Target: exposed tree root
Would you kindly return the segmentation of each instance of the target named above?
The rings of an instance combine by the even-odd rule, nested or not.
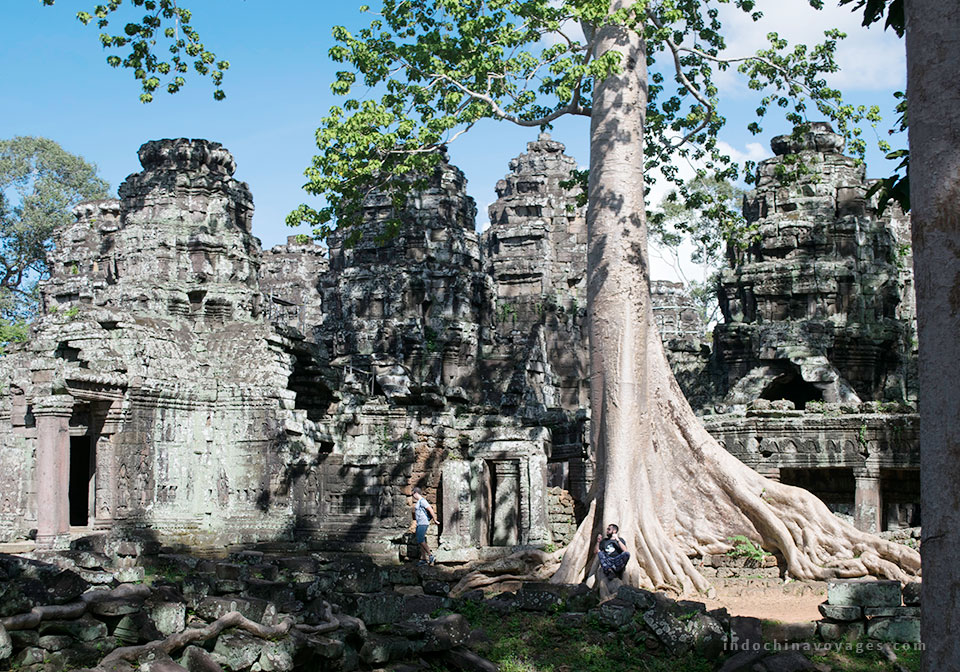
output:
[[[450,591],[450,597],[456,597],[476,588],[489,588],[508,581],[544,581],[550,578],[559,566],[563,549],[549,553],[538,549],[528,548],[484,564],[464,576]]]
[[[710,586],[688,557],[731,550],[730,537],[743,535],[770,551],[780,551],[786,562],[789,577],[807,580],[874,576],[906,581],[920,574],[920,557],[917,551],[859,530],[836,517],[819,499],[805,490],[764,478],[731,455],[701,426],[672,376],[656,328],[648,328],[648,417],[642,420],[652,428],[647,446],[640,431],[631,446],[611,446],[605,460],[598,456],[597,475],[587,514],[566,552],[553,582],[577,583],[586,579],[594,559],[594,537],[609,523],[617,523],[632,555],[623,577],[626,584],[680,593],[709,592]]]
[[[322,614],[324,622],[315,626],[295,625],[291,619],[285,619],[277,626],[267,626],[245,618],[238,611],[229,612],[215,621],[201,628],[192,628],[171,635],[164,639],[140,645],[118,648],[107,655],[94,670],[98,672],[107,672],[123,663],[133,663],[146,655],[153,654],[160,657],[168,656],[192,643],[205,641],[217,636],[226,629],[235,627],[263,639],[284,636],[294,629],[301,632],[314,635],[331,632],[341,627],[341,620],[334,616],[330,605],[324,602]],[[358,619],[352,619],[358,627],[365,630],[363,622]]]
[[[194,642],[208,640],[218,635],[227,628],[235,627],[261,638],[282,636],[288,633],[293,625],[293,620],[286,619],[276,626],[265,626],[242,616],[238,611],[229,612],[212,623],[201,628],[192,628],[171,635],[164,639],[141,645],[118,648],[107,655],[94,670],[103,670],[120,661],[133,662],[142,656],[152,653],[164,654],[168,656],[173,652],[183,648]]]
[[[150,595],[150,588],[143,585],[135,585],[125,584],[111,590],[101,590],[88,592],[81,595],[78,601],[62,605],[48,605],[35,607],[28,612],[7,617],[0,618],[0,626],[9,631],[31,629],[35,628],[44,620],[69,620],[80,618],[91,605],[104,602],[121,599],[144,599]]]

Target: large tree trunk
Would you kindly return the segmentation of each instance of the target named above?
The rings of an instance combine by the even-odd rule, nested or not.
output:
[[[837,518],[809,492],[765,479],[729,454],[702,428],[674,379],[652,318],[643,194],[643,128],[647,98],[646,57],[640,34],[619,26],[605,26],[597,32],[597,54],[613,49],[622,53],[622,72],[595,84],[592,115],[588,224],[588,311],[590,343],[592,431],[596,476],[586,516],[552,580],[567,583],[584,581],[595,569],[594,538],[609,522],[618,524],[632,554],[623,579],[629,584],[687,592],[710,587],[689,560],[690,555],[723,552],[731,548],[729,537],[742,534],[785,556],[792,577],[813,579],[874,574],[904,579],[920,570],[917,552],[861,532]],[[626,0],[612,0],[612,10],[631,4]]]
[[[922,639],[925,644],[924,670],[960,670],[960,640],[956,637],[960,622],[960,454],[960,395],[955,374],[960,357],[960,14],[956,3],[939,0],[908,0],[905,5],[908,82],[911,216],[919,338],[919,352],[922,541],[924,564]]]

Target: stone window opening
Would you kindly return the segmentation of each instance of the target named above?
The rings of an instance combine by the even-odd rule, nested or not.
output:
[[[193,312],[198,312],[201,308],[204,299],[206,294],[206,290],[194,290],[189,292],[188,293],[188,298]]]
[[[778,376],[765,387],[759,398],[773,401],[780,400],[787,400],[792,401],[796,409],[805,409],[807,403],[813,401],[823,401],[823,391],[812,384],[802,379],[799,373],[793,370]]]

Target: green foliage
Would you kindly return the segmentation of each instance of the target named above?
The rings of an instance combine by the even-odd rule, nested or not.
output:
[[[734,546],[726,554],[732,557],[744,557],[761,564],[768,554],[763,548],[743,535],[736,535],[727,539]]]
[[[7,346],[12,343],[22,342],[26,340],[28,335],[28,326],[26,322],[21,320],[9,322],[0,320],[0,355],[5,352]]]
[[[56,227],[65,226],[74,220],[70,210],[80,201],[107,197],[109,185],[96,175],[96,166],[87,162],[81,157],[68,153],[53,140],[21,136],[0,141],[0,321],[9,326],[27,321],[36,312],[37,302],[36,282],[47,273],[46,255],[52,246],[52,233]]]
[[[142,91],[139,99],[144,103],[152,102],[155,91],[164,83],[168,93],[177,93],[186,83],[185,76],[192,70],[200,76],[208,76],[215,87],[213,97],[220,101],[226,96],[221,87],[224,73],[229,67],[229,61],[218,60],[214,52],[208,50],[191,24],[192,12],[174,0],[107,0],[88,11],[77,11],[76,18],[85,25],[95,24],[100,31],[98,40],[105,49],[119,51],[122,56],[112,52],[105,60],[112,68],[123,67],[129,69],[140,83]],[[122,33],[108,31],[111,21],[119,17],[125,21]],[[43,5],[52,6],[56,0],[42,0]],[[158,40],[163,47],[158,49]]]
[[[515,305],[505,302],[500,304],[498,312],[498,322],[504,323],[511,319],[516,322],[517,309]]]
[[[864,149],[859,123],[879,121],[876,109],[844,105],[839,92],[827,86],[822,75],[837,71],[834,53],[842,32],[827,30],[822,45],[792,47],[776,33],[769,34],[769,47],[749,57],[730,59],[719,56],[726,48],[716,0],[642,0],[612,13],[608,0],[386,0],[367,26],[354,31],[337,25],[329,57],[343,67],[330,87],[344,102],[331,108],[316,134],[318,153],[306,171],[306,192],[326,198],[326,205],[316,210],[304,204],[286,218],[289,225],[310,224],[318,237],[325,237],[338,227],[357,223],[364,200],[374,189],[389,194],[395,210],[400,212],[411,190],[421,187],[438,163],[443,148],[482,119],[505,121],[522,126],[545,128],[563,115],[590,116],[594,84],[627,67],[618,52],[596,53],[594,39],[599,29],[612,24],[644,35],[649,76],[644,140],[647,169],[658,168],[667,179],[679,184],[679,160],[699,161],[703,167],[698,177],[714,176],[719,180],[733,180],[739,171],[717,145],[717,135],[725,120],[715,112],[719,95],[714,73],[736,66],[753,90],[767,90],[756,111],[760,119],[772,108],[784,108],[791,123],[805,125],[810,109],[834,121],[856,152]],[[753,0],[734,0],[733,4],[756,20],[762,16]],[[568,184],[586,186],[586,174],[578,171]],[[763,131],[758,122],[749,127],[755,134]]]

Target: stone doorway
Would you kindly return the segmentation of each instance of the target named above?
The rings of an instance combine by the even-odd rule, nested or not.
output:
[[[519,543],[520,503],[520,466],[518,460],[496,460],[489,463],[485,471],[490,480],[489,491],[491,493],[488,530],[490,535],[489,544],[493,546],[512,546]]]
[[[93,510],[96,459],[91,436],[70,436],[68,501],[69,511],[69,526],[74,527],[85,527],[89,525],[93,514]]]

